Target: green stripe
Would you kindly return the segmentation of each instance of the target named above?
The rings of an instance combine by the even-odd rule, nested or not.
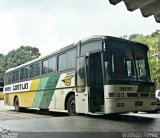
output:
[[[40,106],[41,100],[43,96],[44,91],[37,91],[35,97],[32,107],[33,108],[39,108]],[[49,78],[50,77],[45,77],[47,78],[42,78],[40,81],[38,88],[38,90],[44,90],[47,84],[47,82]]]
[[[40,108],[43,109],[48,109],[49,106],[52,99],[52,97],[54,93],[54,89],[55,89],[60,76],[59,74],[57,75],[51,76],[48,80],[47,85],[46,83],[46,88],[44,89],[49,89],[49,90],[44,92],[40,105]]]

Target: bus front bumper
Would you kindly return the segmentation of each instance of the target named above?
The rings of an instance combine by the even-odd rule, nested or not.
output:
[[[145,98],[131,99],[121,99],[116,98],[112,99],[106,99],[105,102],[104,110],[105,114],[114,113],[122,113],[127,112],[144,111],[150,111],[155,110],[156,106],[156,102],[157,103],[155,98],[151,98],[149,99]]]

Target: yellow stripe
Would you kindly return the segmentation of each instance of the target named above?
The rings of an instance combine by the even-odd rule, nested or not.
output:
[[[20,99],[22,99],[20,102],[20,106],[23,107],[32,107],[32,105],[34,101],[36,93],[36,91],[38,88],[39,83],[40,79],[36,79],[38,80],[33,80],[30,87],[30,91],[29,89],[30,92],[28,92],[22,93],[24,94],[20,96]]]
[[[6,104],[13,106],[14,101],[14,97],[17,96],[18,96],[19,100],[19,106],[22,107],[28,107],[26,108],[32,107],[32,105],[34,101],[37,89],[38,89],[38,87],[40,79],[36,79],[38,80],[33,80],[31,84],[29,92],[22,92],[14,93],[6,94],[7,98],[7,102]]]
[[[38,87],[40,79],[36,79],[38,80],[33,80],[31,84],[30,91],[34,91],[38,89]]]

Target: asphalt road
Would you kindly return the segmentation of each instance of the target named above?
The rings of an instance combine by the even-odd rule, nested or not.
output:
[[[133,137],[137,136],[142,137],[160,137],[160,113],[156,113],[148,114],[143,112],[136,114],[131,113],[127,114],[105,115],[87,115],[73,116],[69,116],[65,113],[47,112],[43,112],[36,110],[29,110],[26,112],[18,112],[20,113],[15,112],[13,107],[4,106],[2,101],[0,101],[0,133],[3,137],[6,135],[17,137],[69,137],[67,138],[74,137],[93,137],[91,138],[98,137],[104,138],[111,137]]]

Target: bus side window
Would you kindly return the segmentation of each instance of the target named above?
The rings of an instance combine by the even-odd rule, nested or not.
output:
[[[13,82],[12,77],[13,73],[11,71],[8,75],[8,84],[12,83]]]
[[[5,84],[8,84],[8,80],[9,76],[7,73],[5,76]]]
[[[58,71],[62,71],[66,69],[66,53],[64,54],[59,55],[58,64]]]
[[[39,76],[40,74],[40,63],[36,63],[34,67],[34,74],[35,76]]]
[[[27,79],[28,77],[29,71],[29,67],[28,66],[24,68],[24,79]]]
[[[76,64],[76,49],[72,50],[67,52],[67,69],[75,68]]]
[[[56,71],[57,65],[57,60],[56,59],[58,58],[54,57],[50,57],[52,58],[49,58],[48,65],[48,73],[52,72],[56,72],[57,70]]]
[[[85,65],[85,58],[83,57],[81,57],[77,59],[77,92],[84,92],[85,90],[86,84],[86,80]]]
[[[42,63],[42,74],[47,74],[48,72],[48,58],[46,61],[45,59]]]
[[[24,78],[24,72],[25,68],[21,68],[20,71],[20,80],[23,80]]]
[[[30,65],[30,77],[34,77],[34,65]]]

